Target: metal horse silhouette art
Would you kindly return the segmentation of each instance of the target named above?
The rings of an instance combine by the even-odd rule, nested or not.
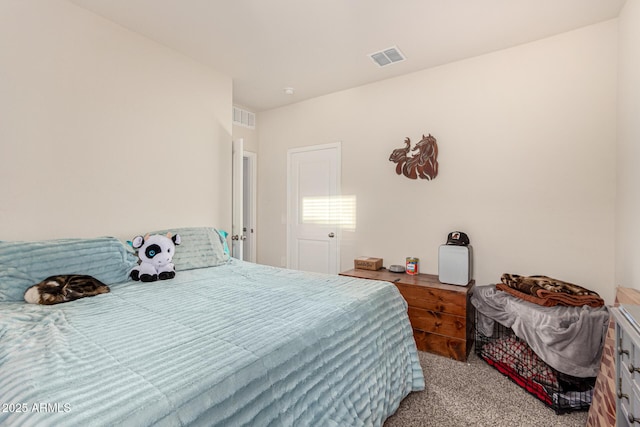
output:
[[[393,150],[389,158],[390,161],[396,163],[396,172],[398,175],[402,174],[411,179],[417,179],[418,177],[422,179],[432,180],[437,176],[438,170],[438,164],[437,160],[438,150],[436,139],[430,133],[427,137],[423,135],[421,140],[411,150],[411,142],[409,136],[404,140],[406,147]],[[416,152],[418,153],[410,156],[410,152]]]

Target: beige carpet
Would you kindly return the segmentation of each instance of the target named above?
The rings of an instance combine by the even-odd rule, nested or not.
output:
[[[424,391],[413,393],[403,400],[397,412],[385,422],[384,427],[436,426],[441,427],[478,426],[538,426],[542,427],[561,426],[586,426],[587,411],[559,415],[480,359],[472,352],[467,363],[461,362],[424,352],[420,352],[420,361],[425,375],[426,387]]]

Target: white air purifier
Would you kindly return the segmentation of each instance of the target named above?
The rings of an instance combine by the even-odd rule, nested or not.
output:
[[[439,262],[438,267],[439,281],[443,283],[462,286],[466,286],[471,281],[472,275],[472,246],[442,245],[439,248]]]

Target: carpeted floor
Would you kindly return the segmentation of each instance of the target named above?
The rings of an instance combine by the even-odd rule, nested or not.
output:
[[[467,363],[461,362],[424,352],[419,352],[420,360],[425,375],[426,387],[424,391],[413,393],[403,400],[397,412],[385,422],[384,427],[410,427],[431,426],[444,427],[475,426],[530,426],[550,427],[555,426],[586,426],[587,411],[559,415],[480,359],[472,352]]]

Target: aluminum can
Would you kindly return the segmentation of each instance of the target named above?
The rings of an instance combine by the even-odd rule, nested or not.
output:
[[[419,274],[419,258],[411,257],[407,257],[406,260],[406,273],[410,275],[415,275]]]

